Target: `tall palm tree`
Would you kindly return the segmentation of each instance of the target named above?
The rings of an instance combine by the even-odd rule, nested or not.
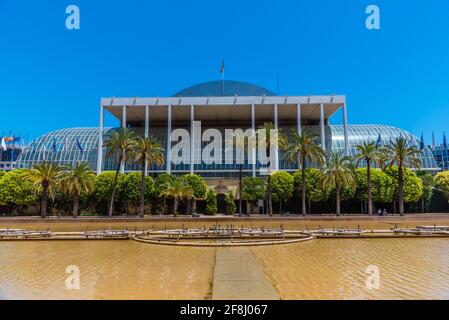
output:
[[[398,168],[398,192],[399,212],[402,217],[404,214],[404,176],[403,169],[409,167],[419,169],[421,166],[421,161],[418,156],[421,152],[416,146],[410,145],[408,139],[403,137],[398,137],[391,143],[385,147],[385,148],[389,155],[389,160],[390,168],[396,164]]]
[[[58,164],[44,161],[33,166],[33,168],[24,174],[24,178],[30,179],[35,186],[41,191],[41,217],[44,218],[47,216],[47,200],[49,194],[53,194],[53,190],[59,183],[62,171],[61,167]]]
[[[240,130],[236,130],[238,131],[234,131],[232,143],[231,143],[225,147],[229,148],[231,152],[233,152],[234,142],[236,150],[241,150],[239,159],[237,159],[239,166],[239,215],[242,216],[242,205],[243,199],[242,200],[243,177],[243,172],[244,154],[247,149],[249,153],[249,146],[244,132]]]
[[[129,159],[129,151],[132,145],[135,138],[135,133],[126,128],[120,128],[120,131],[112,131],[109,135],[104,143],[104,147],[108,148],[107,149],[107,156],[115,158],[117,165],[110,202],[109,204],[108,215],[112,216],[114,205],[115,196],[117,187],[117,182],[120,171],[121,164]]]
[[[185,199],[189,200],[194,197],[194,191],[190,185],[185,180],[180,177],[172,177],[174,178],[169,180],[161,186],[161,191],[160,196],[165,197],[172,197],[174,201],[173,204],[173,215],[176,216],[177,214],[178,204],[179,200]]]
[[[356,161],[356,166],[360,165],[360,161],[366,161],[367,177],[367,187],[368,209],[368,215],[372,215],[373,212],[372,193],[371,167],[372,163],[378,163],[379,155],[379,149],[375,142],[366,142],[355,146],[357,152],[354,158]]]
[[[276,129],[273,123],[269,122],[265,122],[257,128],[262,131],[263,136],[258,136],[258,145],[261,146],[261,143],[265,143],[266,149],[267,158],[271,159],[271,152],[272,147],[271,143],[272,137],[272,130]],[[272,202],[272,197],[271,176],[272,172],[271,171],[271,162],[269,168],[267,175],[267,210],[269,215],[271,216],[273,215]],[[279,149],[284,148],[287,143],[286,137],[285,137],[278,128],[277,133],[277,148]]]
[[[336,215],[339,216],[340,214],[340,195],[342,187],[350,187],[354,189],[356,184],[355,168],[352,162],[352,158],[348,156],[344,156],[339,152],[330,152],[327,158],[325,167],[323,169],[323,178],[322,182],[324,187],[328,189],[335,188],[336,194]]]
[[[78,214],[79,199],[81,192],[91,193],[95,188],[95,173],[91,170],[86,162],[78,163],[77,162],[75,166],[69,165],[67,170],[63,171],[61,177],[61,185],[62,189],[68,194],[72,196],[73,208],[73,218],[77,218]]]
[[[325,159],[325,155],[324,151],[318,143],[318,135],[310,133],[303,128],[299,134],[296,130],[293,130],[289,141],[285,147],[285,156],[286,160],[292,163],[298,163],[301,168],[302,186],[301,184],[302,202],[302,214],[305,216],[307,212],[306,205],[306,166],[307,162],[316,163],[320,165],[324,163]]]
[[[146,178],[145,180],[146,173],[145,171],[146,165],[150,167],[154,164],[159,166],[164,164],[164,150],[161,144],[157,140],[156,138],[149,136],[151,137],[139,137],[134,140],[131,146],[130,153],[130,159],[140,164],[142,168],[141,180],[140,201],[140,217],[144,217],[145,201]]]

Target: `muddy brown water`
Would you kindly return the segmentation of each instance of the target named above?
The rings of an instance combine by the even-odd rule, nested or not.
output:
[[[21,242],[0,242],[0,299],[207,299],[211,297],[213,287],[212,283],[216,248],[171,247],[151,245],[129,241],[25,241]],[[422,239],[319,239],[303,243],[264,247],[254,247],[250,249],[257,259],[266,275],[282,299],[449,299],[449,238],[426,238]],[[139,230],[157,228],[176,228],[183,225],[192,227],[210,226],[214,223],[197,221],[184,223],[164,222],[64,223],[0,224],[0,229],[8,227],[44,230],[48,228],[55,231],[74,231],[102,229],[120,229]],[[396,224],[402,227],[433,224],[449,225],[449,221],[404,220],[399,218],[382,221],[351,220],[327,221],[310,221],[242,222],[237,225],[276,227],[282,222],[287,229],[298,229],[325,227],[360,227],[368,229],[390,229]],[[72,265],[80,268],[80,290],[70,290],[66,289],[66,268]],[[379,289],[371,289],[366,286],[367,268],[378,268]],[[231,222],[218,222],[223,226]]]

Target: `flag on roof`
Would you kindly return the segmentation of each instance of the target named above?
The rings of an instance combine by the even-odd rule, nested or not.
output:
[[[443,133],[443,148],[446,149],[447,149],[447,146],[446,133]]]
[[[57,147],[56,138],[53,138],[52,148],[53,152],[57,153],[55,152],[57,152]]]
[[[6,141],[5,143],[5,139],[6,138],[2,137],[1,142],[1,147],[3,151],[6,151],[7,150]]]
[[[420,143],[420,150],[423,150],[425,148],[424,137],[423,133],[421,134]]]
[[[82,154],[84,151],[84,150],[79,139],[79,136],[78,138],[77,136],[76,141],[77,146],[81,152]]]
[[[376,144],[376,147],[380,147],[382,145],[382,141],[381,134],[379,133]]]
[[[434,132],[432,132],[432,150],[435,150],[436,145],[435,140]]]

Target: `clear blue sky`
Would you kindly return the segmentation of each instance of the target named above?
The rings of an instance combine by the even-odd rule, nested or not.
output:
[[[176,1],[129,1],[47,0],[31,1],[0,0],[0,105],[2,118],[0,131],[27,132],[33,137],[54,129],[76,126],[98,126],[99,100],[104,96],[167,96],[196,83],[218,79],[221,60],[226,59],[226,79],[251,82],[276,91],[276,75],[280,74],[280,93],[290,95],[327,94],[334,93],[347,95],[349,120],[353,124],[388,124],[406,129],[418,135],[424,130],[428,144],[433,129],[440,142],[443,130],[449,131],[449,0],[414,1],[388,0],[338,0]],[[70,31],[65,28],[65,7],[70,4],[77,4],[81,11],[81,31]],[[381,31],[370,31],[365,28],[365,8],[371,3],[381,8]]]

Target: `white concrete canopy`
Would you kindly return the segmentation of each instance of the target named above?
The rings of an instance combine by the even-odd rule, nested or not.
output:
[[[251,119],[251,106],[254,105],[256,110],[256,116],[258,120],[273,120],[273,112],[271,106],[277,105],[279,121],[291,120],[296,122],[297,114],[297,105],[301,105],[301,120],[320,120],[320,105],[323,104],[324,108],[324,115],[325,119],[329,119],[346,101],[345,96],[338,95],[334,96],[302,96],[284,97],[278,96],[256,97],[195,97],[177,98],[173,97],[161,98],[102,98],[101,105],[108,111],[121,121],[123,116],[122,110],[123,106],[127,106],[127,120],[129,123],[136,122],[145,122],[145,107],[150,106],[149,115],[153,123],[168,121],[167,110],[168,105],[172,105],[172,122],[190,122],[190,106],[195,105],[195,117],[197,120],[212,121],[229,121],[246,120]]]
[[[342,95],[328,95],[326,96],[248,96],[196,97],[132,98],[102,98],[100,109],[100,129],[99,146],[102,145],[101,129],[104,128],[104,110],[108,111],[120,121],[122,127],[131,126],[144,126],[146,136],[150,126],[167,127],[167,140],[169,140],[172,128],[177,125],[188,125],[193,133],[193,121],[203,121],[209,125],[234,127],[236,125],[254,129],[261,122],[274,122],[276,128],[293,123],[298,130],[302,129],[302,124],[319,124],[322,148],[326,148],[326,139],[325,128],[330,117],[341,108],[343,109],[343,120],[346,155],[349,151],[348,130],[346,103],[346,97]],[[171,143],[167,147],[167,173],[171,172],[170,157]],[[98,172],[101,172],[102,164],[102,147],[98,149]],[[194,172],[193,158],[195,153],[191,152],[190,158],[191,162],[190,173]],[[279,158],[277,154],[275,168],[279,168]],[[253,166],[253,175],[255,175],[255,167]],[[124,164],[122,164],[121,170],[124,171]]]

